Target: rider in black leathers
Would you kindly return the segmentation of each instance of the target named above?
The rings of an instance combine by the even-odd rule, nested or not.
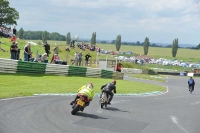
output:
[[[101,87],[101,91],[103,92],[107,92],[105,93],[111,96],[109,97],[108,101],[108,104],[112,104],[110,103],[113,98],[113,94],[114,95],[112,91],[114,91],[115,94],[116,92],[116,85],[115,87],[116,83],[116,80],[114,80],[110,83],[106,84]],[[101,93],[101,95],[102,95],[102,94]],[[100,95],[100,97],[101,97],[101,96]]]

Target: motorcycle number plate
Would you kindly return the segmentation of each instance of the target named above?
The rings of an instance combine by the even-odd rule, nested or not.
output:
[[[101,103],[104,103],[104,99],[102,97],[100,100]]]
[[[85,103],[81,100],[78,100],[77,104],[81,106],[85,105],[83,104]]]

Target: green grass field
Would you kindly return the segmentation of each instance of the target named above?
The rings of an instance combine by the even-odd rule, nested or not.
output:
[[[55,93],[75,93],[81,86],[91,82],[94,84],[95,93],[99,93],[100,92],[100,88],[103,84],[108,83],[112,81],[111,79],[91,78],[81,77],[57,76],[41,75],[32,75],[10,74],[4,74],[0,73],[0,80],[1,78],[0,87],[0,98],[7,98],[23,96],[31,96],[34,94]],[[121,80],[117,80],[117,93],[119,94],[134,93],[142,93],[156,91],[164,91],[166,88],[162,86],[153,85],[149,84]]]

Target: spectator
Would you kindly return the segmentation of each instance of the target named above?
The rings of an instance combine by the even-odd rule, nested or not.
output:
[[[28,60],[29,62],[31,58],[33,62],[34,58],[32,58],[31,45],[29,45],[28,56]]]
[[[93,57],[89,55],[91,54],[87,53],[89,54],[85,55],[85,66],[89,66],[88,65],[89,58]]]
[[[74,59],[72,61],[72,65],[75,63],[76,66],[78,66],[78,59],[79,55],[78,57],[78,52],[75,52],[74,57]]]
[[[17,36],[13,35],[10,40],[10,42],[12,42],[16,41],[16,37]]]
[[[54,54],[54,60],[55,64],[58,64],[67,65],[67,62],[60,60],[59,56],[57,55],[59,54]]]
[[[70,50],[67,46],[66,49],[66,51],[70,52]]]
[[[54,54],[58,54],[59,51],[58,44],[55,43],[55,47],[53,48]]]
[[[49,57],[50,51],[50,46],[47,42],[42,46],[45,48],[45,52],[46,52],[48,57]]]
[[[41,59],[40,57],[41,62],[46,63],[48,63],[47,57],[47,53],[44,53],[41,57]]]
[[[16,53],[16,60],[19,60],[20,58],[20,49],[18,47],[18,42],[15,42],[17,48]]]
[[[12,59],[14,59],[15,61],[16,57],[16,54],[18,49],[15,42],[12,42],[12,44],[10,48],[11,58]]]
[[[116,71],[121,72],[122,64],[121,63],[117,63],[117,67]]]
[[[98,55],[100,55],[101,50],[99,46],[97,49]]]
[[[29,42],[26,46],[25,44],[24,51],[24,61],[29,61],[28,57],[29,59],[30,49],[30,44]]]
[[[17,33],[16,27],[15,25],[13,29],[13,33],[16,37],[16,31]]]
[[[82,60],[82,55],[83,57],[82,50],[78,55],[78,65],[81,66]]]
[[[51,64],[53,62],[54,58],[54,54],[58,54],[59,48],[58,49],[58,44],[55,43],[55,47],[53,49],[53,55],[51,60]]]
[[[74,42],[76,41],[72,40],[70,42],[70,48],[71,46],[74,50],[75,45]]]

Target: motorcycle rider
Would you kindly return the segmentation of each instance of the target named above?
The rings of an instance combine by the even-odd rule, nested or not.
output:
[[[191,85],[192,87],[192,91],[194,91],[194,87],[195,83],[194,79],[191,77],[190,78],[188,81],[189,89]]]
[[[77,95],[80,94],[87,96],[89,100],[90,101],[84,104],[87,106],[88,106],[92,100],[94,96],[94,92],[93,87],[94,87],[92,83],[87,84],[89,85],[85,85],[80,88],[77,92],[78,93],[75,98],[74,101],[71,102],[70,105],[73,105],[78,98],[81,98]]]
[[[114,91],[115,94],[116,92],[116,80],[114,80],[110,83],[106,84],[101,87],[101,91],[104,92],[106,92],[107,95],[111,95],[110,96],[108,100],[108,103],[106,104],[111,104],[111,100],[112,100],[114,95],[112,91]],[[100,96],[101,98],[102,93]]]

